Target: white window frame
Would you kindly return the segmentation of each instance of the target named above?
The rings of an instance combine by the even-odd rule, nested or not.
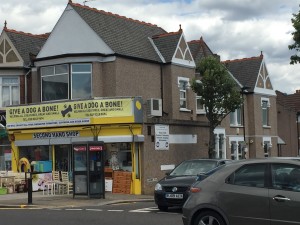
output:
[[[214,130],[215,140],[215,158],[220,158],[225,159],[227,158],[226,153],[226,138],[225,129],[221,128],[217,128]]]
[[[242,115],[243,111],[242,113],[242,109],[241,107],[235,110],[235,111],[230,113],[230,126],[241,127],[243,126]],[[240,115],[238,119],[238,116],[238,110],[240,110]],[[234,122],[232,124],[231,117],[233,117]]]
[[[5,107],[11,105],[13,105],[12,98],[12,87],[17,87],[18,89],[18,100],[17,98],[18,103],[16,104],[20,104],[20,80],[19,76],[0,76],[0,91],[1,95],[0,102],[1,107]],[[3,102],[3,87],[9,87],[9,105],[4,105]],[[2,81],[5,79],[17,79],[17,83],[11,83],[7,84]]]
[[[205,106],[206,105],[202,104],[200,109],[198,109],[198,104],[199,106],[198,101],[200,98],[201,100],[201,96],[197,95],[197,92],[196,94],[196,98],[195,96],[196,102],[196,114],[206,114],[205,107]],[[200,80],[196,80],[197,83],[201,83],[201,81]]]
[[[270,152],[272,147],[272,142],[271,137],[263,137],[262,143],[263,147],[264,157],[268,157],[270,156]]]
[[[230,137],[229,139],[230,153],[231,157],[230,158],[234,160],[238,160],[243,159],[243,153],[244,149],[242,148],[244,143],[244,138],[242,137]],[[234,152],[232,152],[232,145],[234,144],[236,145],[236,149],[235,147]],[[240,152],[239,150],[240,147]]]
[[[180,111],[192,111],[187,108],[188,103],[187,96],[187,91],[189,88],[190,87],[189,78],[183,77],[178,77],[178,81],[179,95],[179,101],[182,102],[180,101],[185,101],[186,108],[185,106],[185,108],[180,106]],[[185,82],[186,84],[185,89],[180,89],[181,87],[180,82]],[[185,98],[181,98],[181,93],[184,93]]]
[[[261,102],[262,116],[262,126],[268,128],[272,127],[270,125],[270,99],[268,98],[263,98],[265,97],[261,98]],[[266,120],[267,118],[266,124],[264,124],[264,110],[266,110],[266,118],[267,116]],[[267,102],[267,107],[266,109],[262,107],[264,107],[264,102]]]

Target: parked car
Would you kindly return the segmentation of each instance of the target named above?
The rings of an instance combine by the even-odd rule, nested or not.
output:
[[[184,225],[256,225],[285,224],[283,225],[296,224],[300,224],[300,216],[299,212],[300,204],[300,161],[291,159],[256,159],[254,160],[245,160],[236,162],[226,165],[222,169],[217,171],[202,181],[194,183],[190,189],[190,194],[183,207],[183,221]]]
[[[155,202],[159,209],[163,211],[167,211],[168,207],[177,206],[181,208],[188,196],[188,192],[191,185],[198,180],[203,179],[210,174],[206,172],[213,170],[215,168],[225,164],[231,160],[219,159],[194,159],[184,161],[180,164],[165,177],[156,184],[154,194]]]

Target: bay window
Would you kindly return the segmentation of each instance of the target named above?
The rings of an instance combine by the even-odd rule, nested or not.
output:
[[[66,64],[50,66],[41,68],[41,83],[42,101],[66,100],[69,99],[83,99],[91,97],[91,84],[92,68],[91,64]]]

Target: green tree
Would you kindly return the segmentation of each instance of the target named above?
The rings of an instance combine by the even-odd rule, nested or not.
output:
[[[293,19],[292,17],[291,21],[295,30],[292,34],[294,42],[294,43],[288,46],[289,49],[291,50],[295,50],[296,52],[295,54],[290,57],[290,64],[296,64],[300,62],[300,55],[299,57],[297,53],[300,51],[300,10],[297,14],[293,14]]]
[[[200,104],[204,105],[206,113],[206,116],[209,122],[209,141],[208,152],[209,158],[213,158],[215,145],[214,132],[215,129],[229,113],[234,111],[242,105],[243,99],[239,88],[223,64],[222,64],[214,57],[210,56],[202,59],[197,65],[196,71],[200,72],[201,81],[197,80],[196,78],[192,80],[191,87],[194,92],[200,97]]]

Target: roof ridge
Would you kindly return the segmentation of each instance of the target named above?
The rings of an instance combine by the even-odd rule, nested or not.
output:
[[[69,0],[69,4],[80,7],[86,9],[94,11],[100,13],[112,16],[126,20],[127,20],[138,23],[149,26],[154,27],[159,27],[155,24],[153,24],[138,20],[137,20],[123,16],[119,15],[120,14],[115,14],[111,12],[107,12],[103,10],[95,9],[97,8],[92,8],[88,6],[79,4],[80,3],[73,3],[70,1]]]
[[[8,32],[19,34],[33,37],[47,39],[49,37],[50,33],[38,34],[26,33],[22,31],[17,31],[13,29],[9,29],[5,27],[4,29],[7,33]]]
[[[252,57],[251,57],[239,59],[227,60],[221,62],[223,63],[238,62],[252,60],[262,59],[263,57],[263,55],[258,56]]]
[[[152,39],[160,38],[163,37],[175,35],[180,34],[183,32],[179,30],[180,31],[174,32],[170,32],[156,35],[152,36]]]

